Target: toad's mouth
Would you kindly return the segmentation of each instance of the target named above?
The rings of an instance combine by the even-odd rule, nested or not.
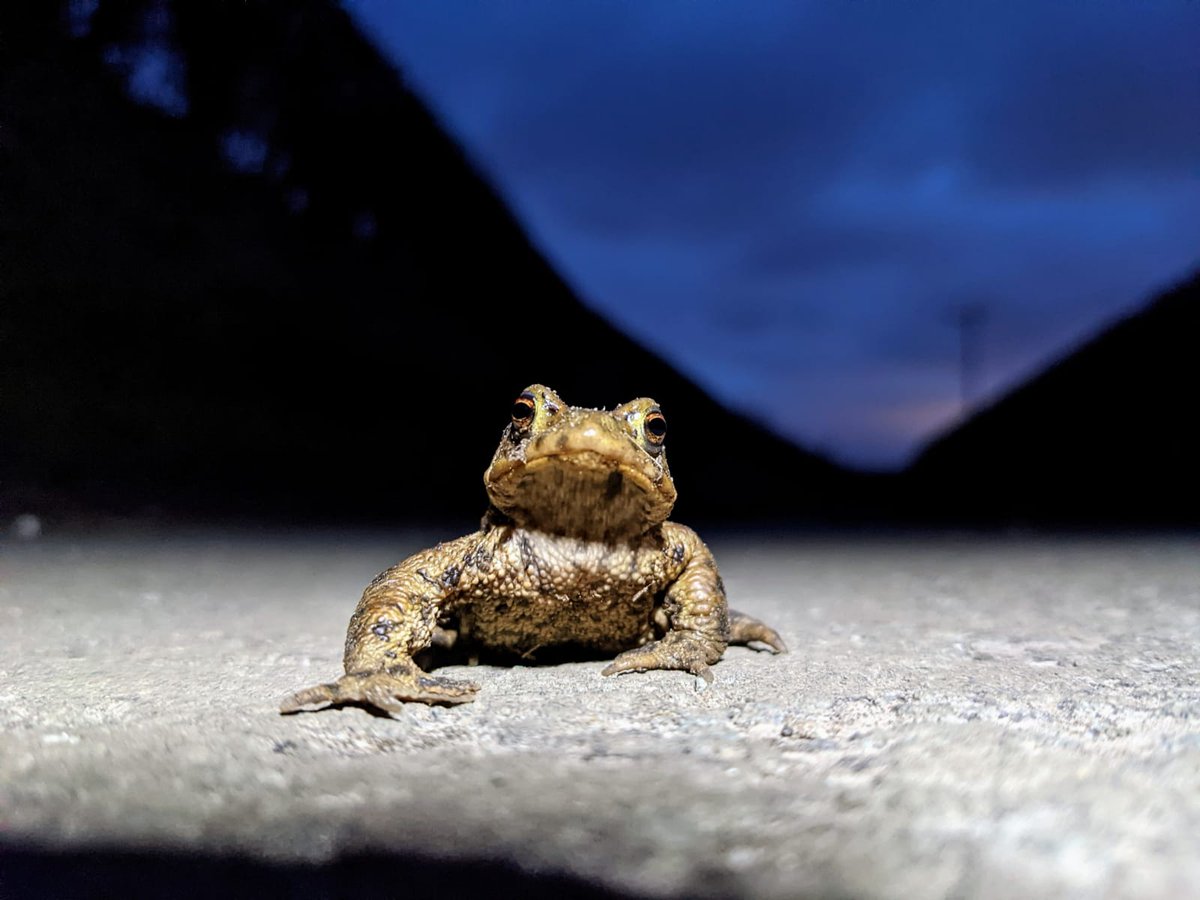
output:
[[[643,467],[617,460],[599,452],[585,449],[571,449],[537,456],[523,460],[499,460],[492,466],[491,477],[493,483],[536,476],[540,473],[547,475],[553,474],[565,484],[575,481],[577,490],[585,493],[598,484],[602,484],[604,496],[615,495],[626,488],[653,494],[657,482],[661,482],[662,472],[655,471],[656,479],[649,477]]]

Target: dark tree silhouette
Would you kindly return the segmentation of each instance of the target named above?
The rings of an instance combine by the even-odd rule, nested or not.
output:
[[[475,516],[484,502],[479,480],[515,393],[532,380],[551,384],[573,403],[610,406],[643,394],[657,397],[669,413],[682,514],[732,516],[820,514],[843,493],[841,471],[717,405],[687,380],[586,308],[532,247],[513,218],[399,77],[334,2],[161,2],[102,0],[84,27],[50,4],[7,4],[0,21],[4,42],[0,74],[0,333],[4,492],[112,509],[162,508],[267,515],[364,515],[387,519]],[[174,102],[133,102],[128,89],[147,59],[165,60]]]

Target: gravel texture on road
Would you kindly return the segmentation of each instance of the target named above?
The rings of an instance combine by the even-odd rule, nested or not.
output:
[[[672,671],[601,678],[602,662],[444,670],[483,685],[475,703],[449,709],[414,705],[392,720],[353,707],[281,717],[277,701],[296,688],[338,675],[346,620],[373,574],[442,535],[365,533],[268,535],[241,532],[11,539],[0,547],[0,896],[210,895],[250,890],[280,896],[392,896],[435,887],[492,896],[942,897],[1200,897],[1200,537],[792,536],[771,533],[709,536],[734,605],[780,629],[793,651],[784,657],[733,647],[713,670],[714,684]]]

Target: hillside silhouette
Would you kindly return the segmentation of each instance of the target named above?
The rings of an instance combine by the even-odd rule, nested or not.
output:
[[[515,393],[533,380],[550,384],[572,403],[607,407],[643,394],[657,397],[667,411],[680,518],[1063,524],[1200,524],[1194,416],[1200,278],[1191,278],[933,442],[901,476],[850,474],[754,424],[754,396],[730,411],[583,305],[529,241],[502,202],[346,13],[329,0],[157,4],[102,0],[84,21],[70,18],[88,4],[0,5],[0,515],[77,509],[277,518],[396,521],[473,518],[485,502],[480,480]]]
[[[528,240],[509,212],[389,64],[334,2],[172,3],[102,1],[86,22],[72,21],[54,4],[17,4],[0,13],[0,299],[0,473],[11,514],[24,501],[131,512],[147,509],[270,517],[349,517],[391,521],[474,517],[485,503],[480,480],[516,392],[532,381],[548,383],[572,403],[608,407],[643,394],[657,397],[668,414],[681,517],[821,516],[844,494],[845,472],[718,405],[684,377],[584,307]],[[175,75],[177,93],[140,103],[129,98],[130,79],[148,58]]]
[[[1200,524],[1200,431],[1195,426],[1200,368],[1200,273],[1158,296],[1141,310],[1111,325],[1078,349],[932,443],[921,454],[905,476],[907,505],[915,511],[923,502],[925,517],[1075,525],[1148,524]]]

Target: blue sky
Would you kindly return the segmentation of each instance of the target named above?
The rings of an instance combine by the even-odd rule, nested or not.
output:
[[[420,2],[348,0],[348,7],[504,196],[539,247],[586,301],[730,405],[743,409],[783,434],[849,463],[874,468],[896,466],[961,414],[956,313],[964,304],[981,306],[978,403],[1011,386],[1200,262],[1200,3],[1185,0],[1033,3],[836,0],[817,2]]]

